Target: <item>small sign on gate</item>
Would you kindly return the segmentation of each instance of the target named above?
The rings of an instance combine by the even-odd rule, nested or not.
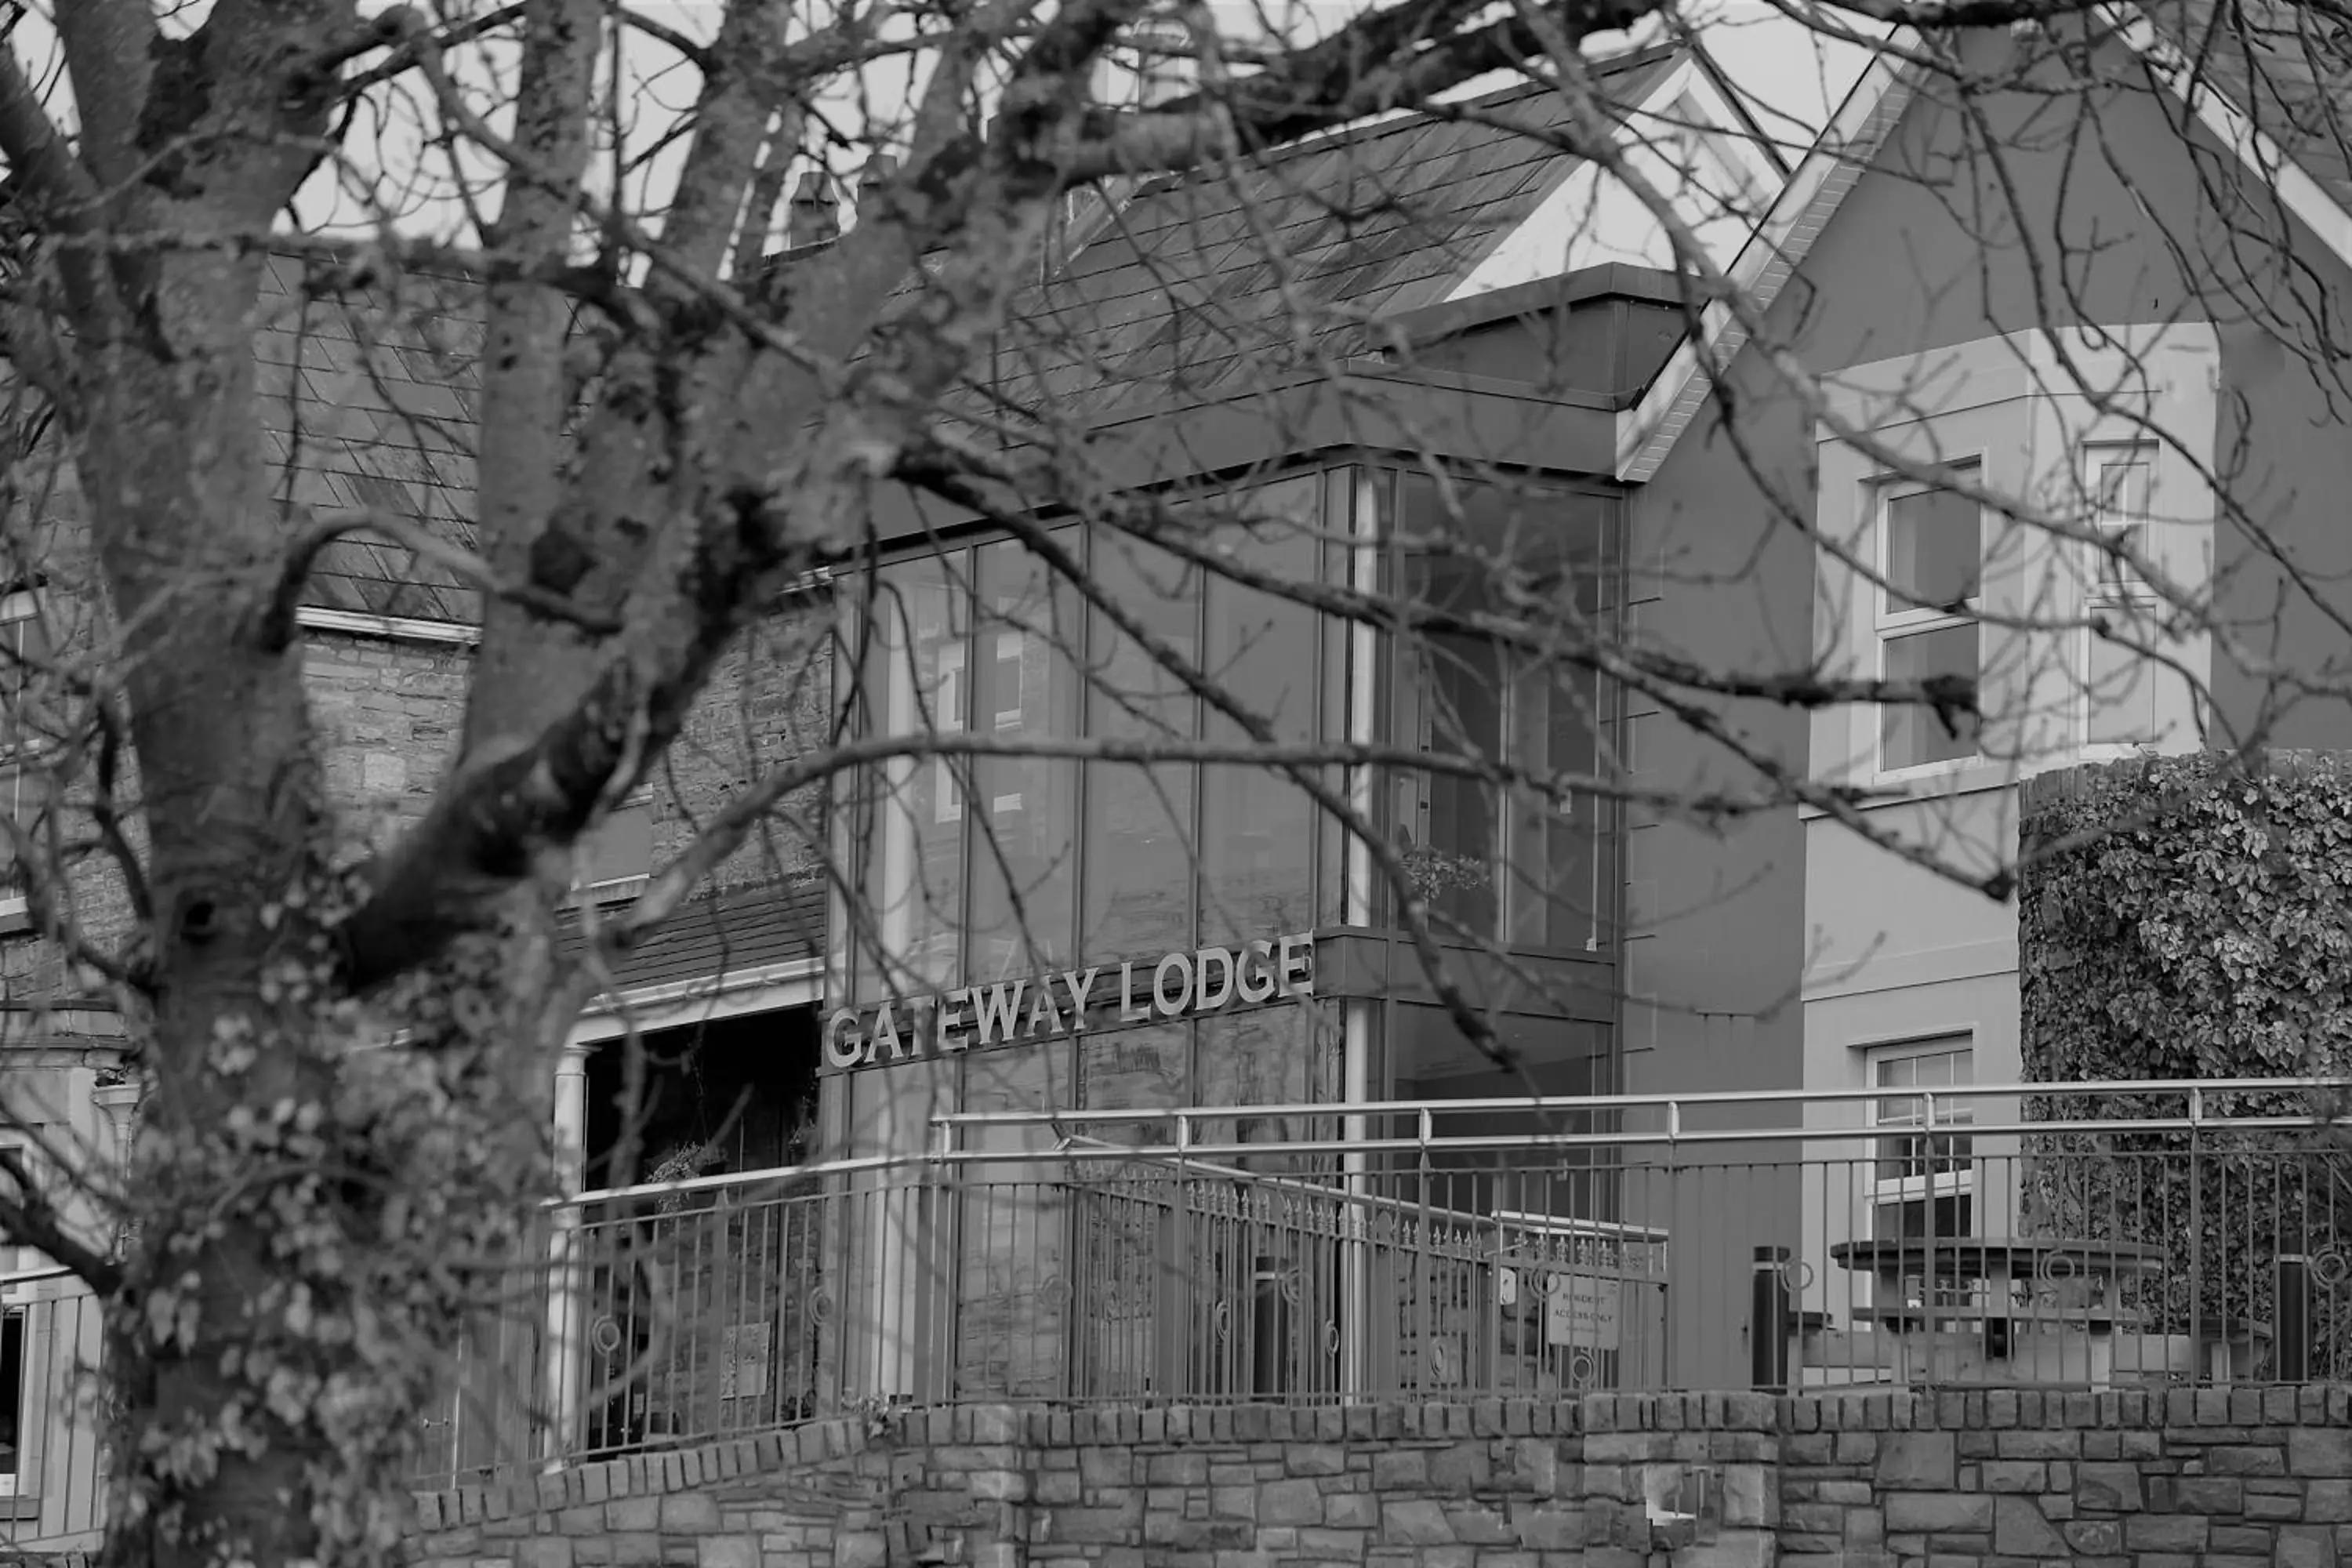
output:
[[[1617,1279],[1555,1271],[1546,1279],[1545,1342],[1549,1346],[1568,1346],[1613,1352],[1619,1348],[1622,1286]]]

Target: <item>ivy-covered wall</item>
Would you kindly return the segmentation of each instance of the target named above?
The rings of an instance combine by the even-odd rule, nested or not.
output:
[[[2020,957],[2024,1062],[2028,1079],[2220,1078],[2344,1071],[2352,1049],[2352,753],[2291,752],[2240,760],[2227,753],[2203,753],[2080,766],[2030,780],[2022,799]]]
[[[2051,773],[2025,784],[2021,812],[2020,948],[2021,1051],[2028,1081],[2261,1078],[2346,1073],[2352,1053],[2352,753],[2280,752],[2243,758],[2223,753],[2137,759]],[[2269,1330],[2276,1257],[2309,1252],[2341,1262],[2352,1243],[2352,1144],[2333,1129],[2118,1135],[2066,1134],[2033,1140],[2026,1152],[2030,1200],[2051,1232],[2133,1241],[2195,1236],[2196,1276],[2168,1275],[2141,1304],[2157,1330]],[[2103,1116],[2186,1116],[2184,1095],[2029,1100],[2027,1116],[2061,1122]],[[2314,1325],[2315,1375],[2341,1376],[2352,1368],[2352,1319],[2330,1289]],[[2205,1110],[2215,1115],[2300,1114],[2319,1108],[2304,1093],[2208,1095]]]

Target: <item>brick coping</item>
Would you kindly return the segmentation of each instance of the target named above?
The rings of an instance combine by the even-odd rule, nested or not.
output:
[[[2249,1388],[2065,1393],[2023,1390],[1822,1394],[1785,1396],[1749,1392],[1587,1395],[1569,1400],[1522,1398],[1318,1406],[1252,1405],[1077,1409],[1047,1405],[980,1405],[888,1411],[873,1417],[832,1417],[760,1434],[577,1463],[519,1481],[412,1491],[415,1529],[428,1531],[597,1504],[618,1498],[656,1496],[843,1459],[874,1447],[973,1445],[1038,1448],[1277,1441],[1333,1443],[1719,1431],[1780,1435],[1818,1432],[2156,1429],[2352,1426],[2352,1384]]]

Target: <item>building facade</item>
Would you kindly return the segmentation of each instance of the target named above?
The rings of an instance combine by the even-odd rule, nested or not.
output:
[[[996,355],[996,393],[1049,402],[1087,485],[1149,503],[1120,517],[983,517],[898,491],[878,501],[866,563],[782,607],[724,669],[657,781],[583,851],[583,906],[622,901],[734,789],[829,732],[931,739],[798,800],[615,978],[559,1065],[558,1128],[585,1235],[704,1235],[656,1277],[595,1280],[486,1361],[646,1363],[661,1302],[694,1301],[725,1363],[561,1384],[567,1445],[595,1451],[830,1405],[925,1397],[1242,1398],[1473,1387],[1744,1386],[1753,1254],[1892,1234],[1981,1234],[2015,1223],[1952,1109],[1919,1113],[1918,1091],[2020,1078],[2014,913],[1899,853],[2006,853],[2018,778],[2062,762],[2240,738],[2340,745],[2352,725],[2332,700],[2278,711],[2260,668],[2323,656],[2324,605],[2284,616],[2263,667],[2189,625],[2123,652],[2092,621],[2158,625],[2152,582],[2101,569],[2100,540],[2126,533],[2151,574],[2227,589],[2215,625],[2260,616],[2284,572],[2257,542],[2335,549],[2294,499],[2352,484],[2341,444],[2296,440],[2327,394],[2193,271],[2149,282],[2148,250],[2081,236],[2200,231],[2195,169],[2242,168],[2235,143],[2200,121],[2184,148],[2159,93],[2118,97],[2125,165],[2083,178],[2047,149],[2012,160],[2050,232],[1992,246],[1930,187],[1959,130],[1892,56],[1864,75],[1822,151],[1791,170],[1755,146],[1698,60],[1656,49],[1611,63],[1612,90],[1693,139],[1686,164],[1778,200],[1728,266],[1833,393],[1809,407],[1717,316],[1696,345],[1676,278],[1589,252],[1594,172],[1560,149],[1543,94],[1497,94],[1475,117],[1399,117],[1307,144],[1246,174],[1145,185],[1074,228]],[[436,526],[465,527],[470,339],[463,289],[436,289],[361,329],[293,319],[261,338],[276,454],[305,505],[396,504]],[[330,547],[303,623],[331,785],[357,831],[388,834],[421,810],[459,726],[475,606],[431,569],[350,540]],[[1351,593],[1429,607],[1464,626],[1528,583],[1583,630],[1711,668],[1968,679],[1984,718],[1940,726],[1920,710],[1710,698],[1740,750],[1633,684],[1564,677],[1469,630],[1412,635],[1342,612]],[[118,1035],[24,932],[0,956],[38,1018],[3,1041],[10,1093],[114,1147],[128,1126]],[[866,1160],[821,1226],[771,1205],[717,1215],[618,1186]],[[1307,1215],[1281,1257],[1138,1193],[1180,1188],[1197,1144],[1227,1186]],[[1927,458],[2081,503],[2080,549],[1897,470]],[[1854,788],[1860,803],[1705,819],[1665,805],[1777,769]],[[1801,1089],[1855,1091],[1820,1124],[1887,1129],[1843,1164],[1738,1135],[1791,1127]],[[2341,280],[2352,195],[2306,180],[2293,216],[2294,263]],[[1634,804],[1572,791],[1534,806],[1447,759],[1623,780]],[[1534,1162],[1498,1147],[1432,1163],[1381,1145],[1421,1131],[1495,1139],[1606,1134]],[[497,1463],[513,1430],[491,1399],[436,1436],[455,1469]],[[1460,994],[1436,994],[1392,903],[1399,875],[1426,900]],[[1444,1300],[1412,1248],[1369,1238],[1407,1222],[1463,1240]],[[899,1164],[942,1150],[991,1162],[961,1194],[904,1184]],[[2051,321],[2034,258],[2094,255]],[[1722,1183],[1681,1182],[1672,1133],[1705,1133]],[[1543,1114],[1492,1105],[1533,1092],[1618,1100]],[[641,1116],[619,1116],[630,1035],[643,1046]],[[1118,1152],[1076,1184],[1048,1160],[1078,1146]],[[402,333],[395,385],[360,346]],[[1449,1007],[1474,1010],[1509,1062],[1476,1047]],[[1806,1304],[1832,1313],[1852,1292],[1817,1277]],[[1271,743],[1309,759],[1273,769],[1238,760]]]

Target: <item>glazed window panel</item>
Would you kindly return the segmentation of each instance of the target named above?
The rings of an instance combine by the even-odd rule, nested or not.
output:
[[[1974,1230],[1976,1187],[1972,1139],[1965,1130],[1975,1121],[1972,1103],[1955,1096],[1928,1101],[1906,1093],[1871,1101],[1871,1121],[1882,1132],[1864,1194],[1874,1236],[1887,1238],[1970,1234]],[[1876,1048],[1868,1057],[1869,1081],[1874,1088],[1890,1090],[1963,1090],[1974,1083],[1972,1038],[1958,1036]]]
[[[1078,1103],[1087,1110],[1181,1107],[1191,1102],[1192,1026],[1188,1021],[1084,1033],[1077,1039]],[[1088,1135],[1111,1141],[1150,1144],[1169,1142],[1172,1136],[1166,1125],[1090,1126]]]
[[[1978,753],[1979,720],[1972,714],[1953,714],[1948,719],[1925,703],[1889,703],[1881,705],[1882,766],[1891,770],[1969,758]],[[1884,675],[1890,682],[1915,683],[1936,679],[1979,680],[1981,666],[1981,630],[1977,621],[1969,620],[1888,637],[1885,641]]]
[[[1306,927],[1312,922],[1316,806],[1306,790],[1278,770],[1265,766],[1211,764],[1203,768],[1200,942],[1223,945]],[[1206,674],[1284,741],[1310,742],[1316,733],[1319,626],[1315,611],[1294,597],[1216,578],[1205,584]],[[1235,510],[1250,521],[1220,530],[1213,543],[1271,581],[1306,585],[1316,582],[1319,558],[1318,477],[1308,476],[1246,493]],[[1208,740],[1244,743],[1248,735],[1232,717],[1211,710],[1204,727]]]
[[[1402,482],[1396,525],[1405,599],[1466,616],[1491,616],[1517,634],[1502,639],[1450,629],[1400,637],[1391,660],[1391,732],[1397,742],[1463,767],[1393,770],[1381,804],[1416,888],[1451,934],[1528,947],[1581,950],[1596,946],[1614,907],[1607,884],[1610,819],[1600,800],[1574,784],[1598,773],[1606,714],[1602,684],[1580,652],[1611,609],[1610,501],[1570,492],[1456,481],[1451,500],[1429,475],[1407,474]],[[1487,770],[1506,762],[1533,776],[1528,784],[1503,785]]]
[[[1298,1105],[1335,1100],[1341,1096],[1341,1016],[1338,1004],[1310,1002],[1228,1014],[1201,1020],[1195,1062],[1194,1104],[1250,1106]],[[1330,1118],[1300,1117],[1206,1119],[1197,1124],[1195,1141],[1210,1144],[1306,1141],[1336,1136],[1337,1123]],[[1293,1156],[1276,1167],[1244,1159],[1246,1168],[1306,1174],[1336,1163],[1309,1156]]]
[[[1189,762],[1097,762],[1087,764],[1084,950],[1089,960],[1112,961],[1189,946],[1194,921],[1196,768]],[[1097,610],[1092,618],[1088,647],[1087,709],[1089,735],[1142,742],[1193,740],[1198,719],[1196,700],[1151,652]],[[1200,574],[1162,551],[1119,537],[1097,542],[1092,572],[1103,593],[1160,642],[1197,666],[1200,655]]]
[[[1912,683],[1938,679],[1977,688],[1984,679],[1984,631],[1978,618],[1984,592],[1985,542],[1981,510],[1974,500],[1947,487],[1895,479],[1877,486],[1875,497],[1883,585],[1876,619],[1881,673],[1889,682]],[[1974,714],[1945,714],[1924,703],[1887,703],[1879,711],[1879,767],[1889,772],[1969,759],[1979,751],[1979,721]],[[1972,479],[1979,470],[1969,464],[1958,470]]]
[[[864,820],[871,929],[862,934],[861,987],[869,994],[894,987],[926,988],[950,984],[961,963],[964,902],[964,802],[969,767],[961,756],[922,754],[919,749],[866,771]],[[895,566],[883,574],[873,596],[863,649],[865,701],[874,732],[922,739],[961,733],[968,724],[969,556],[961,553]]]
[[[2162,606],[2150,586],[2120,552],[2101,551],[2085,607],[2091,616],[2105,622],[2116,636],[2109,638],[2085,628],[2084,662],[2084,741],[2092,746],[2153,746],[2168,737],[2168,718],[2190,707],[2184,682],[2139,648],[2163,646]],[[2099,534],[2144,560],[2154,544],[2153,509],[2157,448],[2152,442],[2095,447],[2087,453],[2088,480]]]
[[[994,980],[1064,964],[1073,956],[1079,765],[1074,759],[980,755],[972,760],[971,890],[971,979]],[[971,668],[974,726],[977,732],[1010,746],[1028,739],[1068,738],[1077,734],[1084,622],[1076,591],[1024,547],[1007,541],[978,551],[978,606]]]

